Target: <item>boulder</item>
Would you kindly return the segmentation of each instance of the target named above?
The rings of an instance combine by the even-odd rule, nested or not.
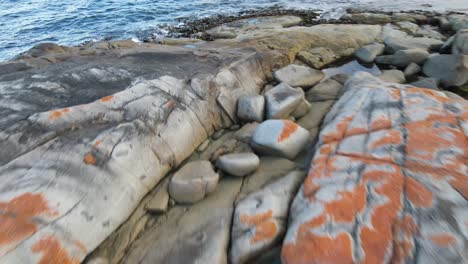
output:
[[[357,50],[354,54],[355,57],[360,61],[365,63],[369,63],[373,62],[376,57],[384,53],[385,47],[385,45],[378,43],[374,43],[372,44],[366,45]]]
[[[403,72],[398,70],[383,70],[381,75],[378,77],[382,80],[386,82],[393,83],[404,83],[407,81]]]
[[[414,49],[423,49],[427,51],[434,50],[439,50],[444,43],[443,41],[431,38],[425,37],[416,37],[410,36],[404,32],[395,29],[389,26],[385,26],[383,29],[383,39],[386,46],[386,51],[391,54],[392,54],[399,50]]]
[[[237,115],[240,120],[248,122],[251,121],[262,122],[264,118],[265,99],[264,96],[257,95],[255,96],[246,96],[242,97],[238,100],[237,109]]]
[[[255,171],[258,167],[260,162],[258,156],[253,153],[234,153],[232,154],[227,154],[219,157],[216,163],[216,167],[227,173],[231,175],[236,176],[242,177],[250,174]]]
[[[439,53],[446,54],[451,54],[452,52],[452,48],[454,40],[456,35],[452,35],[451,37],[446,40],[442,46],[439,51]]]
[[[302,89],[297,89],[292,87],[285,83],[281,83],[266,93],[265,92],[266,104],[266,115],[267,119],[276,119],[287,118],[298,106],[301,102],[304,97],[304,93]]]
[[[303,62],[311,67],[316,69],[320,69],[324,66],[331,63],[337,59],[337,57],[332,50],[322,47],[317,47],[319,48],[314,48],[308,51],[301,51],[297,54],[297,58]]]
[[[440,40],[444,39],[443,35],[436,31],[428,27],[421,27],[418,25],[414,23],[406,21],[402,21],[396,23],[399,28],[403,31],[407,33],[416,37],[426,37]]]
[[[169,181],[165,180],[161,185],[157,187],[158,189],[156,193],[154,195],[145,205],[145,210],[146,210],[152,213],[163,213],[167,211],[169,200],[168,185]]]
[[[452,99],[461,100],[465,100],[464,98],[457,94],[449,91],[443,91],[443,92],[448,98]]]
[[[328,79],[318,84],[309,90],[307,91],[305,96],[308,101],[310,102],[330,100],[336,100],[338,97],[343,87],[343,86],[340,82],[336,81],[333,79]]]
[[[421,68],[419,65],[413,62],[412,62],[405,68],[404,72],[404,76],[406,77],[410,77],[415,75],[421,72],[422,69]]]
[[[322,71],[316,70],[309,67],[291,64],[285,67],[274,72],[274,78],[279,82],[283,82],[293,87],[300,87],[304,88],[311,87],[318,83],[318,82],[324,78],[324,75]]]
[[[301,102],[298,106],[290,115],[296,119],[300,118],[307,114],[310,110],[311,109],[311,105],[304,97]]]
[[[375,60],[378,64],[392,65],[401,68],[405,67],[412,63],[421,64],[429,57],[429,52],[423,49],[409,49],[405,50],[398,50],[394,55],[378,56]]]
[[[452,54],[459,54],[468,55],[468,28],[466,29],[462,29],[457,32],[454,38],[452,46]]]
[[[169,192],[171,197],[176,201],[180,203],[194,203],[200,201],[208,194],[214,191],[219,179],[219,175],[214,171],[210,162],[208,161],[195,161],[186,164],[175,173],[169,184]]]
[[[336,81],[343,86],[350,77],[350,75],[345,73],[337,73],[339,74],[335,74],[329,78]]]
[[[463,263],[466,257],[467,236],[466,225],[468,202],[466,178],[468,145],[466,139],[468,133],[466,129],[468,102],[464,100],[451,100],[441,92],[392,84],[385,84],[366,73],[357,74],[347,83],[345,92],[325,118],[308,175],[293,201],[289,213],[288,229],[282,245],[282,263]]]
[[[419,80],[408,84],[415,87],[424,88],[435,90],[439,90],[438,85],[439,85],[439,81],[437,79],[431,78],[420,78]]]
[[[290,159],[294,159],[306,145],[309,140],[309,132],[292,121],[286,120],[267,120],[258,126],[252,138],[251,144],[254,149],[260,153],[284,157]]]
[[[468,82],[468,55],[444,55],[435,55],[428,58],[423,67],[423,71],[426,76],[438,79],[440,80],[443,86],[461,86]]]
[[[452,14],[446,17],[449,23],[451,30],[455,31],[455,32],[461,29],[467,29],[468,27],[468,17],[467,15],[457,14]]]
[[[235,264],[247,263],[257,258],[260,254],[264,253],[277,244],[281,239],[286,229],[289,206],[301,182],[305,178],[305,173],[300,171],[293,171],[286,175],[265,186],[260,190],[250,194],[240,201],[236,206],[233,221],[233,225],[231,237],[231,246],[229,256],[230,263]]]

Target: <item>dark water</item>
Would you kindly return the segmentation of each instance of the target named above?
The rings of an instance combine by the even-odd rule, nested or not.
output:
[[[278,5],[286,8],[330,10],[334,8],[351,6],[355,7],[387,9],[431,9],[440,10],[449,9],[468,10],[468,0],[397,0],[387,1],[365,0],[243,0],[237,1],[229,0],[85,0],[0,0],[0,61],[9,59],[37,44],[43,42],[53,42],[66,45],[74,45],[90,40],[97,40],[108,37],[115,38],[136,38],[144,32],[154,32],[154,34],[165,34],[160,25],[167,24],[177,24],[177,18],[189,17],[194,18],[209,16],[220,13],[231,14],[244,10],[268,7]],[[432,7],[422,6],[429,3]]]

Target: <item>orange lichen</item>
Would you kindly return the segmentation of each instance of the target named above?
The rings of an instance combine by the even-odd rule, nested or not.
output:
[[[390,131],[386,131],[386,133],[380,139],[376,141],[371,144],[370,148],[373,149],[384,146],[391,145],[397,145],[402,143],[402,137],[401,133],[397,130],[388,130]]]
[[[327,143],[332,141],[336,141],[342,139],[345,135],[347,129],[350,122],[353,120],[354,116],[347,116],[338,122],[334,131],[331,131],[323,135],[322,136],[324,143]]]
[[[109,95],[109,96],[104,97],[99,100],[102,102],[107,102],[111,101],[114,97],[113,95]]]
[[[49,118],[49,120],[57,119],[61,117],[62,117],[63,114],[66,113],[70,112],[70,109],[68,108],[63,108],[65,109],[57,110],[50,111]]]
[[[456,242],[456,240],[453,235],[449,234],[435,234],[437,235],[432,235],[429,237],[432,242],[441,247],[448,247],[452,245]]]
[[[42,194],[25,193],[7,202],[0,202],[0,246],[10,244],[30,236],[37,231],[36,221],[33,219],[42,216],[55,216],[58,214],[51,209]]]
[[[391,263],[399,264],[400,263],[404,263],[406,258],[411,256],[414,248],[414,241],[413,236],[419,232],[419,230],[412,216],[406,214],[402,220],[396,219],[394,226],[394,230],[393,234],[394,238],[393,252],[392,256]]]
[[[414,205],[416,206],[423,207],[430,207],[432,204],[432,192],[429,190],[423,185],[416,180],[410,177],[407,177],[406,182],[406,192],[408,200]]]
[[[343,191],[339,192],[340,199],[335,200],[325,203],[325,214],[329,216],[333,220],[336,222],[352,222],[357,214],[363,211],[366,205],[366,188],[364,184],[362,184],[354,188],[355,189],[351,191]]]
[[[174,104],[175,103],[171,100],[170,99],[167,103],[167,107],[170,108],[172,108]]]
[[[42,256],[38,264],[76,264],[81,263],[79,259],[75,257],[70,257],[66,249],[62,247],[61,242],[55,237],[51,235],[42,238],[32,246],[32,253],[42,253]]]
[[[293,122],[288,120],[284,120],[283,123],[283,128],[280,135],[277,140],[279,142],[281,142],[285,140],[298,129],[299,126]]]
[[[273,215],[273,211],[271,209],[266,212],[251,216],[246,214],[240,215],[240,221],[245,224],[250,225],[255,227],[255,235],[251,238],[250,242],[253,243],[272,239],[277,234],[278,230],[277,226],[271,219]]]
[[[387,129],[391,128],[392,124],[392,121],[385,116],[381,116],[375,120],[374,119],[370,126],[370,127],[372,131],[383,129]]]
[[[97,148],[101,143],[100,139],[99,141],[98,139],[93,145],[94,148]]]
[[[84,156],[84,160],[83,160],[85,164],[92,165],[96,164],[96,159],[91,153],[88,153]]]

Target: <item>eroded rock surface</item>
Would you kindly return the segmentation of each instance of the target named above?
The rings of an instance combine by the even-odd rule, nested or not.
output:
[[[463,263],[467,261],[467,237],[466,212],[468,195],[466,158],[468,151],[468,106],[467,101],[447,98],[444,93],[426,89],[384,83],[363,72],[348,81],[344,94],[328,114],[323,125],[309,174],[294,201],[290,213],[290,223],[282,250],[282,263],[446,263]]]

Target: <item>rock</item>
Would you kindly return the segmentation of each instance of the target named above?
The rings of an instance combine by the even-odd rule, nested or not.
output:
[[[429,57],[429,53],[425,50],[421,49],[409,49],[405,50],[398,50],[394,55],[379,56],[374,60],[380,64],[393,65],[400,68],[403,68],[407,66],[412,63],[421,64]]]
[[[455,31],[455,32],[461,29],[467,29],[468,27],[468,16],[459,14],[452,14],[447,17],[451,30]]]
[[[265,84],[263,91],[262,90],[263,94],[264,94],[273,88],[274,88],[274,85],[268,84],[266,86]]]
[[[235,131],[239,129],[240,129],[241,126],[239,124],[235,124],[229,127],[230,132],[231,131]]]
[[[348,14],[342,17],[345,19],[347,19],[355,23],[362,24],[383,24],[390,23],[392,22],[392,18],[388,15],[384,14],[372,13],[355,13],[351,14]]]
[[[175,173],[169,184],[169,192],[171,197],[179,203],[194,203],[200,201],[208,194],[214,191],[219,179],[219,175],[214,172],[210,162],[206,161],[194,161],[186,164]]]
[[[108,259],[101,257],[97,257],[99,258],[94,258],[86,262],[86,264],[110,264],[110,263]]]
[[[308,67],[291,64],[285,67],[274,72],[275,79],[279,82],[283,82],[293,87],[300,87],[305,88],[314,86],[317,83],[324,78],[323,72]]]
[[[399,83],[401,84],[406,82],[406,80],[405,76],[403,72],[398,70],[384,70],[383,72],[382,70],[382,75],[379,76],[380,79],[386,82],[393,83]]]
[[[321,47],[317,47],[319,48],[314,48],[308,51],[301,51],[297,54],[297,58],[311,67],[316,69],[320,69],[324,66],[331,63],[337,59],[337,58],[333,51],[327,48]]]
[[[152,198],[146,203],[145,208],[145,209],[151,213],[163,213],[167,211],[169,200],[168,185],[169,181],[165,181],[160,185],[162,186],[158,186],[158,190]]]
[[[459,54],[468,55],[468,28],[466,29],[462,29],[458,31],[454,38],[452,46],[452,54],[456,54],[455,55]]]
[[[437,79],[431,78],[422,78],[417,81],[408,84],[415,87],[424,88],[435,90],[439,90],[438,85],[439,85],[439,81]]]
[[[419,65],[413,62],[412,62],[405,68],[404,72],[404,76],[406,77],[410,77],[415,75],[421,72],[422,69],[421,68]]]
[[[423,71],[426,76],[438,79],[440,80],[443,86],[461,86],[468,82],[468,55],[447,55],[436,55],[429,57],[423,67]]]
[[[298,106],[291,114],[295,119],[301,118],[302,117],[308,113],[310,111],[311,105],[304,97],[301,102]]]
[[[403,22],[397,22],[398,27],[403,31],[416,37],[426,37],[435,39],[440,40],[444,39],[443,35],[442,35],[438,32],[430,28],[426,27],[427,28],[422,28],[418,25],[414,23],[406,21],[401,21]]]
[[[310,111],[303,117],[298,120],[297,124],[302,127],[310,131],[311,130],[319,127],[324,117],[328,112],[334,104],[335,100],[328,100],[326,101],[322,101],[314,102]],[[315,137],[315,134],[310,136]]]
[[[206,140],[198,147],[197,151],[202,152],[209,146],[210,142],[210,140],[208,139]]]
[[[350,75],[349,74],[341,73],[337,73],[339,74],[334,74],[330,79],[334,80],[341,84],[342,85],[344,85],[346,81],[350,78]]]
[[[414,23],[419,23],[426,22],[428,18],[425,15],[413,13],[393,13],[392,17],[392,21],[396,22],[403,21],[408,21]]]
[[[234,133],[234,138],[242,142],[246,143],[250,143],[250,141],[255,130],[258,127],[259,123],[255,122],[251,122],[253,123],[248,123],[241,127],[241,129],[240,129]]]
[[[439,50],[444,43],[440,40],[424,37],[414,37],[410,36],[404,32],[385,26],[383,30],[383,39],[386,46],[386,51],[391,54],[392,54],[399,50],[416,49],[423,49],[427,51],[435,50]]]
[[[454,43],[455,37],[457,35],[453,35],[443,44],[439,51],[440,53],[445,54],[450,54],[452,51],[453,41]]]
[[[66,47],[58,45],[54,43],[42,43],[35,46],[24,53],[20,55],[20,58],[25,56],[29,56],[34,58],[39,57],[49,56],[50,55],[65,54],[70,52],[70,49]]]
[[[292,87],[285,83],[281,83],[269,91],[265,94],[266,102],[266,115],[267,119],[276,119],[287,118],[298,106],[301,102],[304,97],[304,93],[302,89],[297,89]]]
[[[217,131],[212,135],[212,137],[215,141],[216,140],[222,137],[226,131],[223,129],[221,129]]]
[[[236,206],[233,221],[233,225],[231,239],[231,245],[229,257],[230,263],[237,264],[246,263],[256,258],[267,251],[280,241],[285,231],[287,222],[289,206],[301,182],[305,178],[305,173],[300,171],[294,171],[265,186],[260,190],[250,194],[239,202]]]
[[[227,173],[231,175],[236,176],[242,177],[250,174],[255,171],[258,167],[260,162],[258,156],[253,153],[235,153],[231,154],[220,156],[216,162],[216,167]]]
[[[261,122],[263,121],[264,117],[265,100],[264,96],[259,95],[255,96],[248,96],[242,97],[238,100],[237,111],[237,115],[240,120],[248,122],[252,121]]]
[[[292,160],[306,146],[309,139],[309,132],[291,121],[287,120],[267,120],[258,126],[252,138],[251,144],[254,149],[260,153],[284,157]]]
[[[372,43],[374,44],[366,45],[357,50],[354,54],[355,57],[362,62],[366,63],[370,63],[374,61],[375,58],[383,53],[385,49],[385,45],[378,43]]]
[[[392,84],[385,84],[366,73],[355,74],[347,84],[345,92],[325,118],[308,175],[293,201],[289,213],[288,230],[283,241],[281,258],[283,263],[383,263],[388,262],[411,263],[415,262],[428,263],[464,262],[466,258],[466,209],[468,205],[466,183],[466,162],[464,158],[468,150],[466,142],[467,130],[463,128],[467,124],[466,113],[467,101],[449,99],[441,92]]]
[[[30,66],[23,62],[19,62],[15,61],[13,62],[1,62],[0,65],[0,75],[27,70],[31,68]]]
[[[406,21],[399,21],[401,22],[397,22],[396,24],[399,28],[402,31],[412,35],[416,34],[417,31],[420,30],[420,26],[412,22]]]
[[[309,90],[307,91],[305,96],[308,101],[311,102],[331,100],[336,100],[338,97],[343,87],[343,85],[337,81],[336,81],[332,79],[328,79],[318,84]]]
[[[459,95],[449,91],[443,91],[444,94],[449,98],[459,100],[465,100],[464,98]]]

